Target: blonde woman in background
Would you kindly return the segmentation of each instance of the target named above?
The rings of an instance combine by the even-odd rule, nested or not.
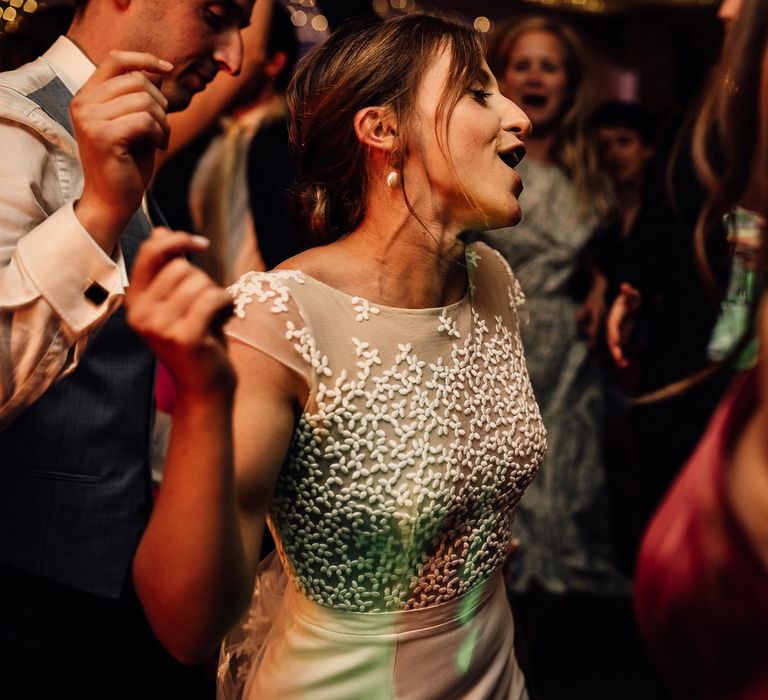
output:
[[[590,265],[586,252],[597,224],[612,206],[611,190],[598,166],[597,154],[586,126],[592,107],[582,42],[572,29],[548,18],[536,17],[501,24],[489,45],[488,60],[504,95],[522,107],[534,126],[525,140],[528,155],[519,168],[526,187],[521,198],[525,218],[514,228],[480,234],[480,239],[500,251],[513,269],[526,296],[526,318],[521,329],[529,371],[548,434],[549,449],[542,469],[518,508],[514,531],[521,544],[509,563],[508,578],[529,650],[533,682],[543,699],[566,697],[632,697],[633,687],[643,687],[635,662],[641,652],[632,624],[628,580],[617,570],[603,453],[605,401],[602,377],[593,348],[604,311],[605,278]]]

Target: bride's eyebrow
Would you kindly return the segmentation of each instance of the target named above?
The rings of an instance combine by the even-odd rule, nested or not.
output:
[[[472,80],[480,83],[484,87],[491,85],[493,81],[493,77],[491,75],[487,70],[483,68],[479,68],[472,76]]]

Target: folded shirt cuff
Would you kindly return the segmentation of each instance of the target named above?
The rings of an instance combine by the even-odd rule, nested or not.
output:
[[[111,313],[121,302],[127,283],[127,273],[119,243],[113,260],[108,256],[83,227],[74,212],[73,203],[69,203],[57,211],[20,240],[17,245],[16,258],[37,289],[72,332],[79,335]],[[98,295],[91,293],[100,288]]]

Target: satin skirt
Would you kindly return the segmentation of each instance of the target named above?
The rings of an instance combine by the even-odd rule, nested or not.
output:
[[[350,613],[318,605],[304,596],[290,582],[284,589],[280,606],[263,641],[258,660],[248,671],[244,680],[242,697],[249,700],[446,700],[454,698],[466,700],[527,700],[525,680],[514,655],[514,625],[501,575],[497,575],[455,600],[425,609],[386,613]]]

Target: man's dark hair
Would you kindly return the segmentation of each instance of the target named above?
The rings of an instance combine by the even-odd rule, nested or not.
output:
[[[286,64],[284,69],[274,78],[273,83],[275,90],[280,93],[284,93],[292,75],[299,53],[299,44],[295,28],[291,21],[289,12],[280,2],[274,2],[273,6],[267,46],[267,55],[272,56],[279,52],[284,52],[286,56]]]
[[[653,146],[656,142],[656,132],[650,115],[645,108],[638,103],[618,100],[611,100],[602,104],[595,112],[592,118],[593,128],[627,128],[637,133],[645,146]]]
[[[89,0],[71,0],[73,6],[76,14],[82,14],[89,2]]]

